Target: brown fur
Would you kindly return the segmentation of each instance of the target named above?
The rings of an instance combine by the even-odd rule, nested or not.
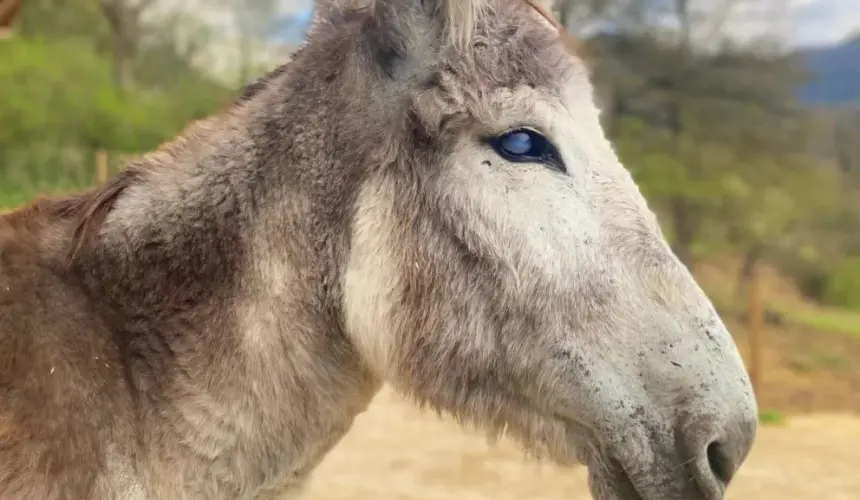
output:
[[[565,76],[581,70],[525,2],[508,0],[469,0],[467,7],[448,1],[379,0],[372,5],[344,7],[346,0],[317,17],[310,39],[289,64],[248,87],[225,114],[193,125],[184,135],[140,159],[105,185],[75,197],[42,200],[0,218],[0,500],[272,499],[298,489],[314,467],[347,430],[385,380],[416,401],[497,433],[506,427],[528,445],[566,462],[583,429],[556,411],[559,395],[542,392],[533,382],[546,373],[589,375],[579,355],[563,349],[550,332],[535,337],[551,320],[584,329],[610,314],[620,295],[597,271],[580,275],[575,283],[557,284],[529,275],[514,284],[501,261],[475,235],[475,215],[455,212],[445,204],[443,162],[466,133],[485,132],[492,124],[494,91],[527,87],[551,95]],[[397,269],[390,287],[367,291],[385,295],[391,331],[376,332],[394,341],[388,366],[381,367],[346,325],[345,302],[358,299],[344,290],[344,276],[363,233],[380,249],[385,270]],[[661,284],[682,276],[663,254],[650,216],[621,199],[614,208],[636,229],[618,241],[636,260],[668,268]],[[667,431],[661,419],[641,421],[655,435]],[[357,233],[359,215],[378,224]],[[715,328],[715,318],[705,315],[700,328]],[[673,492],[691,490],[685,476]]]

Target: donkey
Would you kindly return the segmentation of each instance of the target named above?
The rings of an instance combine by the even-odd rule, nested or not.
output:
[[[756,430],[756,403],[738,350],[705,295],[671,251],[639,191],[601,131],[586,70],[538,5],[526,0],[335,0],[319,5],[306,43],[290,63],[250,87],[223,114],[192,125],[181,137],[142,157],[100,188],[76,196],[42,200],[0,219],[0,497],[4,500],[169,500],[274,499],[294,495],[385,382],[417,404],[494,435],[507,431],[527,450],[561,464],[586,463],[594,496],[600,500],[718,500],[751,447]]]

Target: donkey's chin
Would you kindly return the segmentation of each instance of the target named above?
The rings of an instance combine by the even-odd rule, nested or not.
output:
[[[573,439],[568,443],[568,455],[557,462],[561,465],[569,465],[572,460],[587,467],[589,488],[595,500],[705,500],[702,496],[679,495],[672,485],[675,481],[670,480],[664,484],[665,488],[654,488],[655,481],[637,475],[649,484],[638,484],[628,471],[640,469],[636,464],[623,463],[620,457],[625,454],[616,455],[604,446],[592,430],[575,423],[569,423],[568,428]],[[690,476],[683,471],[683,465],[678,471],[678,478]],[[632,457],[625,457],[628,461]]]

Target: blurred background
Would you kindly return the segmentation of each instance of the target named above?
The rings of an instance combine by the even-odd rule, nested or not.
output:
[[[755,381],[764,427],[749,466],[742,470],[734,498],[793,498],[860,499],[860,481],[854,467],[860,456],[860,378],[860,0],[558,0],[555,14],[583,44],[583,54],[591,64],[606,131],[657,213],[677,254],[693,271],[734,333]],[[302,42],[311,17],[312,0],[0,0],[0,210],[11,209],[38,195],[71,192],[101,183],[130,159],[177,135],[189,122],[223,110],[243,84],[285,62]],[[310,488],[312,498],[528,498],[586,498],[584,477],[525,461],[508,445],[488,446],[476,437],[414,411],[386,391],[322,467],[332,470]]]

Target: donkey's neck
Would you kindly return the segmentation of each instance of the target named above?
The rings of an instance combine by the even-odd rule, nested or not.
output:
[[[142,180],[125,188],[102,226],[97,239],[78,260],[84,285],[104,311],[127,358],[133,387],[143,405],[165,405],[157,414],[169,416],[177,442],[214,442],[221,460],[269,483],[279,483],[284,475],[301,476],[345,433],[356,414],[362,411],[378,388],[341,329],[339,267],[346,250],[347,203],[331,204],[347,196],[337,183],[314,183],[301,168],[307,151],[281,151],[275,164],[261,149],[261,138],[252,135],[259,122],[237,125],[220,120],[192,140],[198,141],[144,159]],[[258,470],[242,469],[254,457],[273,457]],[[155,450],[174,445],[164,442],[151,444]],[[167,422],[149,422],[144,425],[160,426]],[[235,481],[244,484],[251,479],[240,477]],[[151,415],[151,408],[138,409]]]

